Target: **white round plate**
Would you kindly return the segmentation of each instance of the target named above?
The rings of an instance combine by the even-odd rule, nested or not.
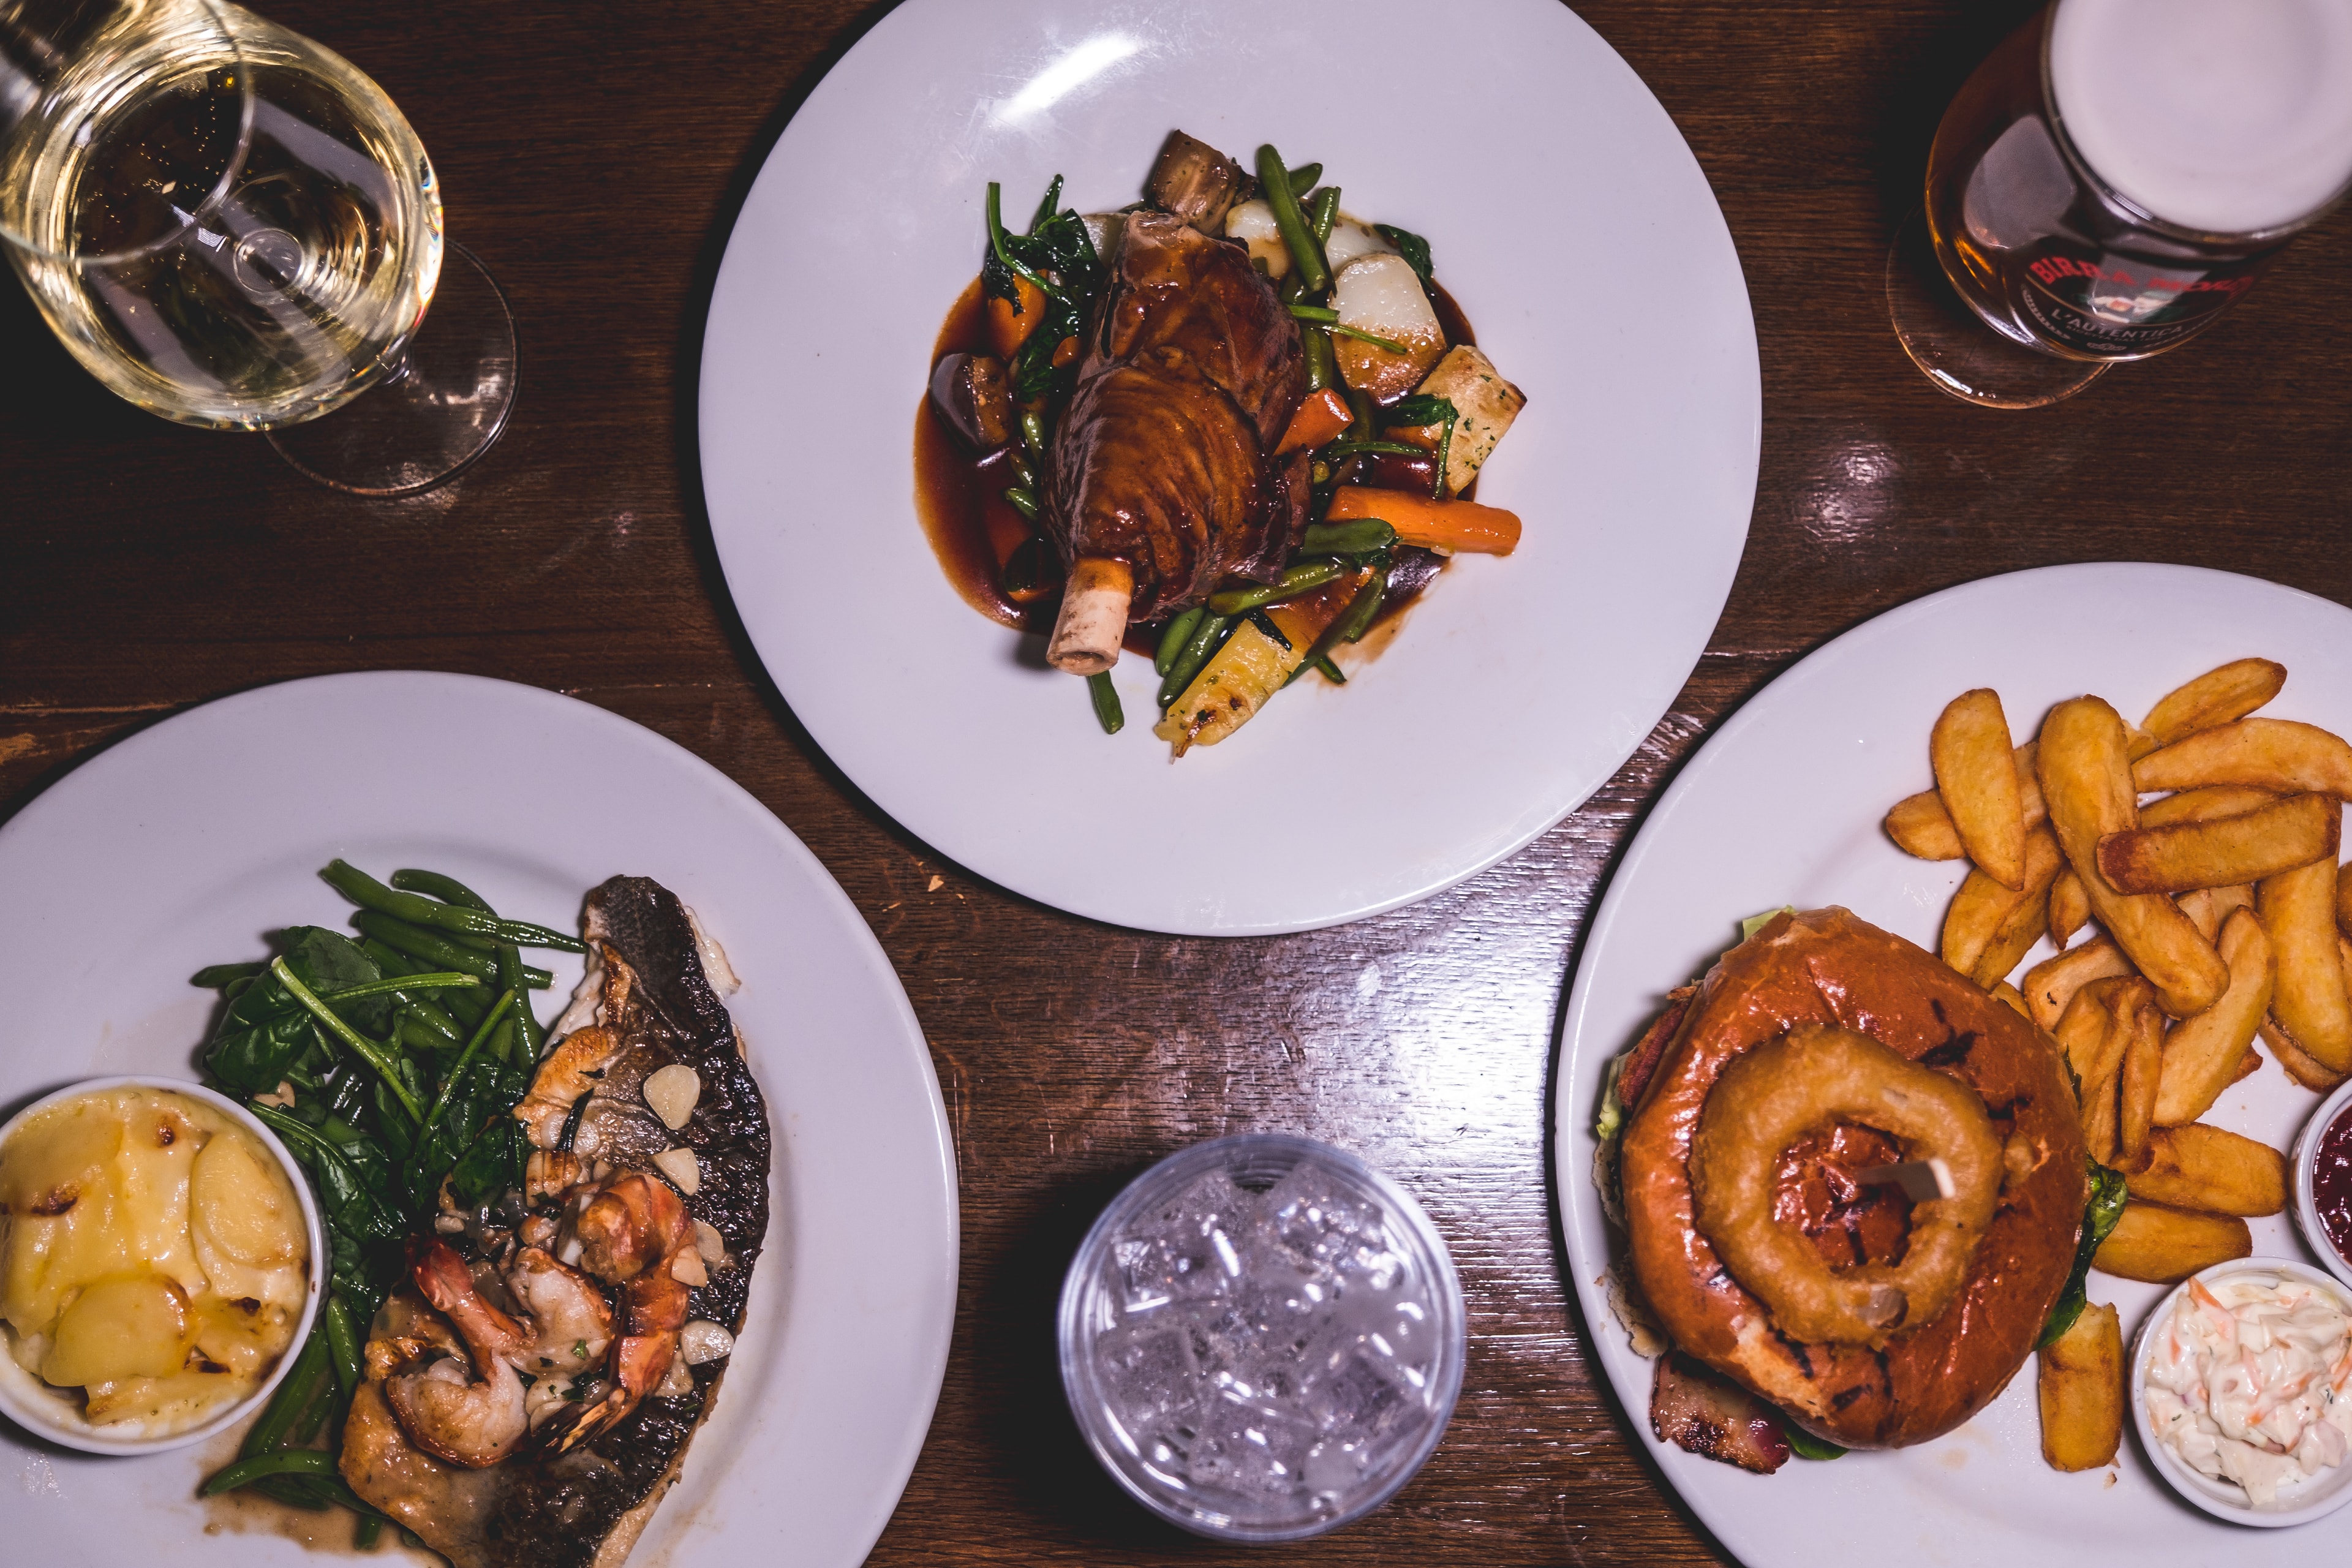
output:
[[[747,793],[685,750],[602,709],[535,689],[457,675],[386,671],[295,681],[219,700],[158,724],[86,763],[0,829],[0,992],[10,997],[9,1047],[0,1054],[0,1111],[75,1079],[124,1072],[191,1079],[215,999],[187,983],[202,965],[265,955],[265,932],[299,921],[343,929],[351,908],[315,874],[336,855],[378,875],[415,865],[456,875],[515,916],[570,927],[589,888],[618,872],[655,877],[695,910],[744,981],[730,1004],[769,1107],[774,1137],[771,1225],[738,1352],[712,1416],[633,1557],[657,1563],[681,1541],[696,1563],[852,1565],[862,1560],[894,1508],[927,1429],[943,1371],[955,1296],[959,1238],[952,1150],[927,1046],[890,965],[856,911],[808,850]],[[196,1482],[233,1455],[234,1439],[147,1458],[91,1458],[37,1445],[0,1423],[10,1560],[58,1565],[148,1561],[240,1568],[313,1561],[294,1541],[206,1529]],[[580,961],[554,954],[559,995],[578,979]]]
[[[1753,502],[1761,405],[1755,336],[1738,260],[1706,181],[1668,117],[1623,60],[1558,0],[1491,0],[1458,16],[1400,0],[907,0],[847,52],[794,116],[747,196],[717,280],[705,339],[698,411],[703,483],[721,566],[753,644],[797,717],[860,790],[941,854],[1018,893],[1092,919],[1179,934],[1261,934],[1336,924],[1426,897],[1514,852],[1587,798],[1645,737],[1691,670],[1727,595]],[[1324,165],[1352,214],[1421,232],[1486,349],[1530,401],[1481,479],[1480,499],[1520,513],[1527,537],[1513,557],[1456,560],[1412,613],[1395,645],[1337,689],[1306,679],[1234,739],[1176,762],[1150,731],[1157,682],[1148,661],[1129,656],[1115,671],[1128,727],[1104,737],[1080,682],[1044,668],[1041,639],[1024,639],[971,611],[945,579],[913,508],[912,442],[939,326],[978,268],[988,181],[1024,220],[1057,172],[1081,211],[1133,202],[1163,139],[1178,127],[1247,162],[1262,142]],[[1433,87],[1421,109],[1381,114],[1366,85],[1404,73]]]
[[[2290,679],[2267,712],[2352,733],[2352,689],[2339,677],[2352,655],[2352,610],[2294,590],[2230,574],[2146,563],[2097,563],[2029,571],[1959,586],[1888,612],[1813,652],[1748,701],[1691,758],[1633,839],[1587,936],[1567,1011],[1555,1094],[1557,1170],[1570,1273],[1601,1364],[1664,1477],[1714,1534],[1749,1568],[1805,1568],[1824,1562],[2109,1568],[2253,1561],[2279,1538],[2212,1521],[2175,1498],[2128,1439],[2115,1468],[2066,1476],[2043,1464],[2032,1372],[2024,1371],[1993,1404],[1954,1434],[1912,1448],[1788,1465],[1759,1478],[1649,1438],[1650,1363],[1633,1354],[1599,1282],[1608,1261],[1608,1230],[1591,1185],[1593,1116],[1607,1060],[1631,1045],[1672,988],[1698,974],[1738,939],[1742,918],[1782,906],[1839,905],[1931,951],[1964,863],[1913,860],[1885,837],[1880,820],[1894,801],[1930,784],[1927,737],[1941,708],[1965,689],[1993,687],[2020,741],[2032,736],[2053,702],[2092,691],[2135,721],[2176,685],[2230,659],[2257,655],[2284,662]],[[2203,1120],[2285,1151],[2320,1098],[2294,1085],[2266,1055],[2263,1069],[2229,1089]],[[2091,1298],[2117,1306],[2127,1339],[2166,1289],[2094,1273]],[[2288,1216],[2251,1220],[2255,1255],[2305,1257]]]

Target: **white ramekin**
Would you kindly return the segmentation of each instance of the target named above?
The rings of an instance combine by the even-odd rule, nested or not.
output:
[[[247,1396],[184,1428],[150,1435],[138,1423],[94,1424],[87,1420],[74,1394],[52,1389],[0,1348],[0,1413],[32,1435],[85,1452],[104,1455],[149,1454],[198,1443],[247,1417],[266,1401],[290,1370],[321,1306],[325,1290],[328,1251],[321,1219],[306,1173],[268,1128],[239,1103],[191,1081],[133,1075],[94,1079],[74,1084],[31,1102],[0,1127],[0,1148],[36,1111],[83,1095],[118,1089],[149,1089],[185,1096],[224,1114],[257,1140],[278,1163],[296,1194],[303,1219],[309,1250],[308,1296],[287,1350],[271,1371]]]
[[[2327,1270],[2348,1288],[2352,1288],[2352,1259],[2347,1259],[2331,1242],[2320,1222],[2313,1190],[2319,1140],[2327,1128],[2352,1108],[2352,1080],[2348,1080],[2325,1098],[2299,1133],[2291,1153],[2294,1218],[2305,1243]]]
[[[2307,1523],[2352,1503],[2352,1459],[2304,1479],[2267,1507],[2256,1508],[2236,1483],[2206,1477],[2187,1464],[2154,1434],[2147,1413],[2146,1390],[2158,1326],[2168,1320],[2190,1281],[2184,1281],[2165,1296],[2142,1323],[2136,1337],[2128,1382],[2132,1423],[2144,1453],[2167,1483],[2186,1500],[2212,1516],[2234,1523],[2272,1529]],[[2209,1288],[2249,1278],[2269,1285],[2290,1279],[2326,1291],[2352,1314],[2352,1291],[2327,1275],[2297,1260],[2249,1257],[2215,1265],[2191,1277]]]

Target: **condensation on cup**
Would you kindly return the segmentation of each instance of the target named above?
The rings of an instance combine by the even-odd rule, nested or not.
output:
[[[2352,184],[2352,0],[2060,0],[2011,36],[1966,83],[1942,119],[1928,162],[1926,213],[1935,254],[1960,298],[1989,325],[2013,342],[2065,359],[2105,362],[2139,359],[2176,346],[2211,324],[2243,292],[2287,240],[2324,215]]]

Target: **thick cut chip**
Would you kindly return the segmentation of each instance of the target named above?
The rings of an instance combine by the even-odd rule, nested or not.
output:
[[[2117,1169],[2129,1173],[2145,1169],[2151,1158],[2151,1132],[2159,1084],[2164,1022],[2156,1006],[2142,1007],[2133,1019],[2132,1033],[2125,1049],[2120,1069],[2117,1119]]]
[[[2100,871],[2113,888],[2126,893],[2178,892],[2256,880],[2324,858],[2333,867],[2339,845],[2343,804],[2326,794],[2305,793],[2284,797],[2237,816],[2152,827],[2143,826],[2103,837],[2097,848]]]
[[[2280,1214],[2286,1204],[2287,1167],[2285,1157],[2271,1146],[2221,1129],[2200,1123],[2156,1130],[2151,1141],[2149,1163],[2142,1169],[2126,1174],[2126,1187],[2130,1197],[2199,1212],[2253,1217]]]
[[[2274,792],[2239,785],[2216,785],[2180,791],[2142,805],[2139,808],[2139,825],[2144,828],[2186,822],[2200,822],[2240,815],[2272,803],[2279,797]]]
[[[1989,987],[2003,979],[2042,935],[2046,923],[2047,890],[2064,863],[2056,842],[2044,825],[2027,836],[2025,875],[2021,889],[2006,887],[1980,868],[1972,868],[1947,910],[1939,952],[1947,963]]]
[[[2193,733],[2243,718],[2271,701],[2283,688],[2287,673],[2284,666],[2257,657],[2231,661],[2191,680],[2165,696],[2150,710],[2141,727],[2160,745],[2168,745]]]
[[[2084,1306],[2066,1332],[2038,1352],[2038,1387],[2042,1449],[2046,1462],[2060,1471],[2074,1472],[2104,1467],[2114,1460],[2121,1441],[2126,1389],[2123,1346],[2117,1311],[2112,1305],[2091,1304]]]
[[[2103,936],[2074,946],[2028,971],[2021,987],[2033,1021],[2046,1031],[2055,1031],[2066,1009],[2080,988],[2094,981],[2136,973],[2128,959],[2111,939]]]
[[[2050,821],[2068,860],[2084,883],[2093,915],[2157,988],[2165,1009],[2178,1018],[2195,1015],[2217,999],[2228,984],[2228,970],[2218,953],[2172,900],[2159,895],[2122,893],[2109,885],[2097,868],[2096,847],[2106,836],[2137,828],[2137,805],[2123,723],[2111,706],[2095,696],[2058,703],[2045,721],[2039,741],[2038,765]]]
[[[2334,1073],[2352,1071],[2352,998],[2348,1000],[2335,923],[2336,870],[2331,862],[2316,862],[2263,879],[2257,890],[2257,909],[2273,951],[2277,973],[2270,1010],[2301,1049]]]
[[[2088,896],[2079,877],[2069,867],[2063,869],[2052,884],[2048,902],[2047,928],[2053,944],[2063,949],[2089,921]]]
[[[2242,720],[2198,732],[2140,759],[2132,768],[2133,781],[2141,792],[2185,790],[2220,784],[2251,786],[2282,794],[2313,790],[2352,800],[2352,745],[2325,729],[2296,721],[2257,718]]]
[[[2175,1025],[2166,1037],[2154,1121],[2160,1127],[2178,1127],[2197,1121],[2235,1079],[2271,1002],[2274,972],[2271,941],[2259,920],[2250,910],[2232,910],[2221,927],[2219,948],[2231,971],[2231,981],[2221,1000],[2204,1012]]]
[[[2251,1231],[2242,1218],[2179,1210],[2134,1199],[2128,1202],[2115,1229],[2094,1255],[2093,1268],[2114,1276],[2152,1283],[2173,1284],[2215,1264],[2252,1255]]]
[[[2338,870],[2336,891],[2336,917],[2340,934],[2352,935],[2352,862],[2348,862]]]
[[[2269,1047],[2285,1072],[2304,1088],[2321,1092],[2331,1090],[2352,1076],[2331,1069],[2307,1054],[2279,1024],[2274,1016],[2265,1016],[2258,1032],[2263,1042]]]
[[[1934,861],[1964,858],[1967,852],[1939,792],[1932,788],[1898,801],[1885,818],[1885,828],[1897,846],[1916,858]],[[2014,750],[2022,826],[2028,830],[2045,819],[2046,810],[2036,773],[2036,743],[2031,740]]]
[[[2012,742],[1998,694],[1990,689],[1976,689],[1951,700],[1930,731],[1930,759],[1938,794],[1971,860],[1995,880],[2014,891],[2025,886],[2025,829]]]

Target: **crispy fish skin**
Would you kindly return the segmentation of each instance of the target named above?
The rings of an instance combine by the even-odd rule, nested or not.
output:
[[[600,1067],[570,1064],[589,1086],[579,1115],[549,1120],[529,1099],[516,1110],[538,1150],[552,1150],[572,1122],[572,1152],[618,1169],[651,1169],[651,1154],[680,1146],[694,1152],[701,1178],[685,1202],[688,1215],[717,1231],[728,1258],[688,1292],[688,1317],[741,1331],[751,1276],[766,1237],[771,1141],[764,1101],[751,1076],[732,1022],[705,971],[696,931],[676,895],[647,879],[615,877],[591,892],[585,907],[599,997],[593,1028],[613,1036],[593,1053]],[[487,1470],[463,1471],[414,1449],[388,1415],[375,1357],[345,1432],[343,1474],[361,1496],[391,1512],[458,1568],[618,1568],[678,1472],[690,1440],[713,1405],[728,1360],[690,1367],[691,1394],[646,1396],[625,1419],[561,1457],[520,1455]],[[701,1092],[685,1125],[673,1133],[643,1102],[642,1085],[650,1073],[675,1063],[694,1068]],[[540,1094],[564,1042],[555,1040],[543,1060]],[[415,1309],[396,1296],[386,1314]]]

